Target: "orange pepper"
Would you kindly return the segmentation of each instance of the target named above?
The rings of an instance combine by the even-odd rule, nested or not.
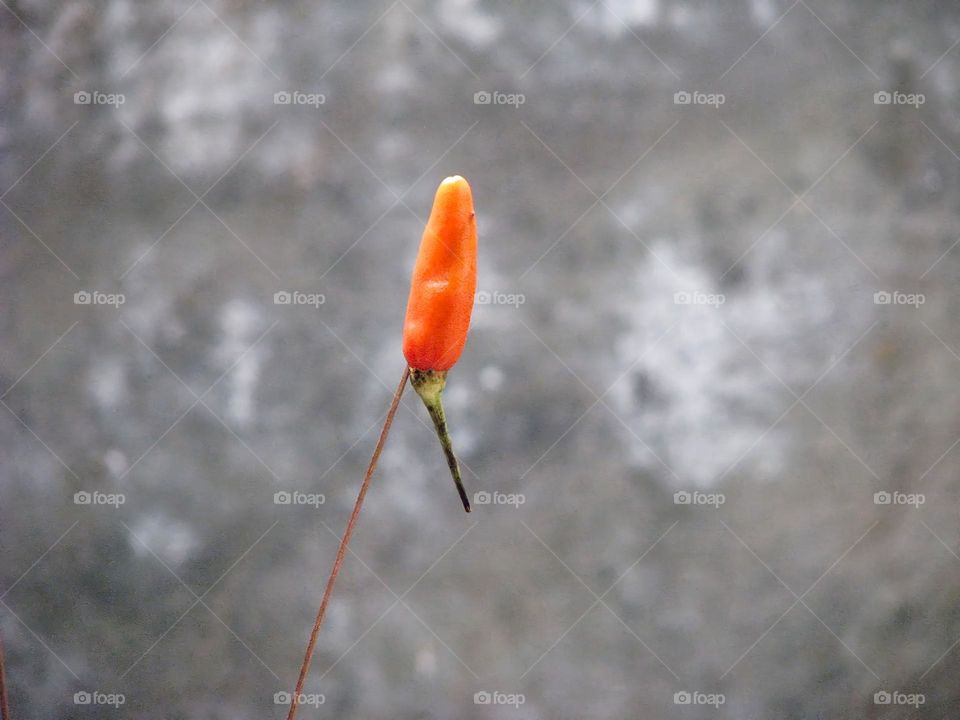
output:
[[[476,282],[476,224],[470,187],[462,177],[454,176],[444,180],[437,190],[432,211],[417,256],[403,333],[403,351],[408,363],[396,391],[338,549],[309,639],[294,691],[291,697],[287,720],[294,720],[322,624],[372,477],[406,385],[409,379],[426,406],[433,421],[464,509],[470,513],[470,504],[461,481],[458,462],[453,451],[441,400],[447,372],[458,360],[465,344],[474,302]]]
[[[453,176],[445,179],[438,188],[431,213],[421,241],[414,269],[403,332],[403,351],[411,370],[411,383],[423,401],[433,421],[457,489],[465,510],[470,512],[470,505],[460,477],[459,464],[453,451],[441,400],[448,370],[457,362],[465,345],[475,298],[477,245],[476,222],[470,186],[463,177]]]
[[[431,214],[423,235],[414,269],[403,334],[403,351],[411,369],[442,371],[450,369],[459,358],[465,344],[475,298],[477,241],[475,216],[470,186],[463,177],[453,176],[444,180],[437,190]]]

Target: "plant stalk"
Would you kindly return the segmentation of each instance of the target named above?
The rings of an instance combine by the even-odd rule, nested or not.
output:
[[[334,564],[328,579],[322,599],[310,636],[286,720],[294,720],[305,681],[311,663],[320,629],[322,625],[335,583],[344,561],[348,545],[357,522],[362,505],[388,434],[399,406],[400,400],[410,375],[410,369],[406,368],[396,390],[377,443],[358,493],[356,501],[339,546]],[[5,713],[3,720],[7,720]]]
[[[5,667],[5,659],[2,639],[0,639],[0,717],[3,720],[10,720],[8,696]]]

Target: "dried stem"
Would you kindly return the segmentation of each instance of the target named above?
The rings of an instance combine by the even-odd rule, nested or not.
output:
[[[3,720],[10,720],[7,685],[6,679],[4,650],[2,640],[0,638],[0,717]]]
[[[410,369],[406,368],[396,390],[377,443],[362,483],[352,512],[340,543],[334,564],[328,579],[322,599],[311,633],[286,720],[294,720],[305,681],[309,669],[319,633],[335,583],[344,561],[349,541],[356,525],[363,502],[395,415],[398,409],[401,397],[410,375]],[[5,713],[3,720],[7,720]]]

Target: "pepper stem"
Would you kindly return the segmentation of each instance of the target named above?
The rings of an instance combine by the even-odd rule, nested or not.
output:
[[[461,479],[458,461],[453,451],[452,442],[447,426],[441,397],[446,381],[446,371],[420,370],[411,368],[411,383],[426,407],[435,427],[437,435],[441,443],[451,474],[465,511],[469,513],[472,509]]]
[[[6,679],[3,646],[1,638],[0,640],[0,717],[4,720],[10,720],[9,706]]]
[[[338,548],[334,564],[328,579],[321,602],[309,639],[286,720],[295,720],[295,718],[303,688],[310,666],[318,637],[337,578],[344,562],[349,542],[359,517],[362,506],[381,453],[400,403],[401,398],[410,374],[409,367],[404,372],[386,416],[379,438],[358,493],[354,506]],[[8,720],[5,709],[2,720]]]

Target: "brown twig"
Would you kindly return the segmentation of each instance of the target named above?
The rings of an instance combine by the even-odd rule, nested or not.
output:
[[[336,580],[344,561],[348,544],[358,519],[361,508],[380,455],[384,445],[410,374],[407,367],[396,390],[377,443],[362,483],[352,512],[340,543],[334,564],[328,579],[319,609],[312,629],[286,720],[294,720],[305,681],[309,669],[319,633]],[[7,720],[5,714],[3,720]]]
[[[0,639],[0,717],[3,720],[10,720],[8,697],[5,668],[5,659],[2,639]]]

